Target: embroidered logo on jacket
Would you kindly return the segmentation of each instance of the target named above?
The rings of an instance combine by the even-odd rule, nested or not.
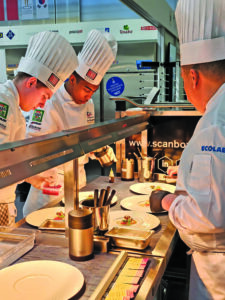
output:
[[[201,146],[201,151],[214,152],[220,152],[225,153],[225,147],[218,146],[214,146],[208,145],[210,146],[206,145],[208,146]]]
[[[87,112],[87,122],[89,123],[93,123],[95,119],[94,116],[95,115],[91,112]]]
[[[0,117],[6,120],[7,118],[9,106],[6,104],[2,102],[0,102]]]
[[[32,117],[32,121],[36,122],[41,123],[43,118],[44,112],[44,110],[39,109],[35,109],[33,114]]]

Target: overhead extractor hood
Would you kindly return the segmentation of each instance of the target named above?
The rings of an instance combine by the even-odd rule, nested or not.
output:
[[[122,2],[146,20],[157,27],[163,27],[167,30],[172,34],[177,37],[177,32],[174,12],[170,6],[168,4],[166,0],[119,0]]]

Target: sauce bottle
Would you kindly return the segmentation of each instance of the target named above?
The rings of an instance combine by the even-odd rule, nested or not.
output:
[[[112,168],[111,169],[109,175],[109,183],[114,183],[115,179],[114,174]]]

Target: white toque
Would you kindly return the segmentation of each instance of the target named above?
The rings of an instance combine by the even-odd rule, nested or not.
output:
[[[21,58],[17,71],[18,72],[24,72],[38,79],[54,92],[59,88],[62,84],[73,72],[78,66],[78,62],[76,54],[73,48],[66,39],[59,34],[58,33],[45,31],[38,33],[31,37],[28,44],[27,50],[25,56]]]
[[[175,14],[180,44],[181,65],[188,65],[216,61],[225,59],[225,0],[179,0],[177,6]]]
[[[94,85],[99,85],[101,81],[105,74],[112,64],[116,57],[117,51],[117,43],[114,37],[109,33],[102,33],[97,30],[91,30],[89,33],[81,51],[78,55],[78,59],[79,65],[75,71],[85,80],[90,83]]]

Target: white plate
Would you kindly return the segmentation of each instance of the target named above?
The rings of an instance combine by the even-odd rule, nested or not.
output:
[[[163,183],[155,182],[147,182],[143,183],[139,183],[131,185],[130,188],[131,191],[137,193],[137,194],[150,195],[153,190],[158,187],[163,190],[166,191],[173,193],[175,192],[176,187],[173,185]]]
[[[89,196],[92,200],[94,197],[94,191],[85,191],[83,192],[79,192],[79,202],[83,201],[84,200],[89,198]],[[118,198],[116,195],[115,195],[112,200],[111,202],[111,206],[115,204],[117,202]],[[64,197],[62,200],[63,203],[65,203]],[[111,191],[110,192],[111,194]]]
[[[128,211],[130,212],[122,211],[111,211],[109,217],[109,230],[113,227],[126,228],[142,230],[150,230],[156,228],[160,223],[160,219],[154,215],[148,214],[144,212],[140,212]],[[120,222],[123,218],[125,216],[129,216],[133,218],[136,222],[135,224],[129,225],[121,225]]]
[[[132,196],[125,198],[120,202],[120,206],[125,209],[133,211],[137,211],[149,213],[152,213],[151,209],[150,211],[149,200],[149,195],[135,195],[137,196]],[[168,212],[166,211],[162,211],[159,213]]]
[[[64,212],[65,210],[65,208],[63,207],[52,207],[50,208],[46,208],[35,211],[26,216],[25,219],[27,223],[33,226],[39,227],[46,219],[52,219],[56,217],[56,213],[61,211]]]
[[[84,278],[82,273],[75,267],[68,264],[56,261],[46,260],[40,260],[38,261],[34,261],[19,263],[8,267],[0,271],[0,287],[1,299],[8,300],[47,300],[51,299],[58,300],[66,300],[77,294],[82,288],[84,284]]]

